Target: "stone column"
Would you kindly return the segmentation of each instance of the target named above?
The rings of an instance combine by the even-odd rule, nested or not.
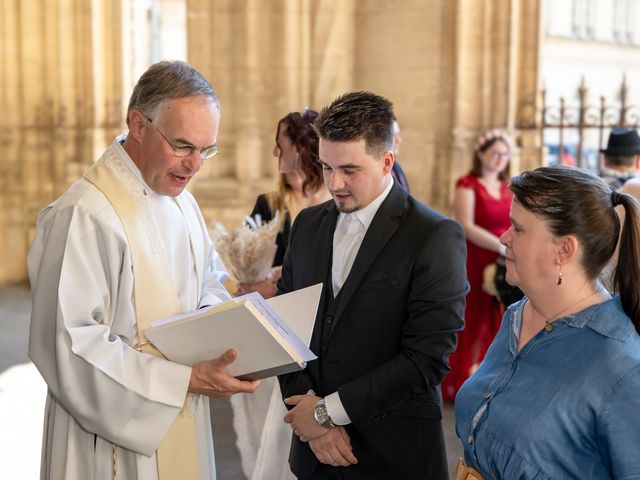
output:
[[[257,0],[232,1],[226,0],[187,0],[188,61],[202,72],[214,85],[222,104],[222,119],[218,142],[222,153],[200,171],[192,189],[203,209],[206,219],[222,221],[229,226],[240,225],[243,217],[249,212],[257,194],[275,189],[277,177],[277,163],[272,155],[277,121],[291,111],[301,111],[306,107],[318,109],[337,95],[352,87],[354,0],[275,0],[268,2]]]
[[[524,115],[529,115],[534,112],[527,111],[527,104],[538,109],[540,108],[540,99],[538,95],[541,88],[540,71],[540,56],[542,52],[542,6],[539,0],[520,0],[517,4],[519,26],[514,44],[515,54],[518,60],[516,89],[514,97],[516,104],[513,110],[516,114],[514,120],[516,127]],[[517,172],[541,166],[545,159],[539,130],[520,130],[520,144],[521,148],[519,162],[511,172]]]
[[[23,182],[28,166],[22,162],[24,149],[23,131],[20,127],[23,114],[21,88],[21,71],[18,67],[22,53],[19,39],[21,27],[20,22],[21,4],[20,0],[3,0],[1,5],[0,28],[0,61],[3,65],[0,69],[0,110],[5,113],[0,116],[0,144],[4,148],[3,157],[0,163],[0,232],[0,285],[25,278],[26,237],[23,224],[24,208]]]
[[[517,117],[527,95],[536,91],[538,83],[538,71],[540,44],[539,0],[457,0],[456,5],[456,25],[455,29],[456,61],[453,135],[451,151],[452,167],[451,183],[471,167],[473,148],[478,134],[487,129],[496,127],[508,130],[523,148],[517,148],[512,158],[511,170],[514,175],[523,168],[532,166],[533,160],[531,148],[535,148],[534,135],[529,132],[520,133],[516,129]]]
[[[24,280],[26,276],[26,254],[34,234],[36,216],[44,206],[62,193],[97,157],[121,126],[122,104],[122,77],[121,2],[86,0],[3,0],[0,21],[0,39],[3,67],[0,74],[3,94],[0,98],[0,106],[6,114],[0,121],[6,147],[2,163],[4,174],[0,176],[0,227],[3,231],[0,242],[0,284]]]

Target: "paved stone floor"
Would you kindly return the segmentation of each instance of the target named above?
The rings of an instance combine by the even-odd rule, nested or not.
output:
[[[38,478],[44,400],[46,395],[46,387],[36,369],[29,361],[27,355],[28,333],[28,325],[30,310],[30,294],[26,286],[0,287],[0,479],[19,479],[29,480]],[[235,436],[232,426],[232,411],[228,401],[214,401],[212,406],[214,439],[219,480],[244,480],[238,452],[235,445]],[[461,448],[453,430],[453,414],[451,406],[446,406],[444,414],[445,433],[451,473],[453,471],[455,462],[461,454]]]

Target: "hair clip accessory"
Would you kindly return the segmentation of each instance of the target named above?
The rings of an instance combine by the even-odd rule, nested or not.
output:
[[[480,135],[477,141],[474,149],[476,152],[480,151],[485,144],[490,141],[498,138],[504,142],[511,150],[512,144],[512,140],[509,134],[499,129],[492,129],[486,131]]]

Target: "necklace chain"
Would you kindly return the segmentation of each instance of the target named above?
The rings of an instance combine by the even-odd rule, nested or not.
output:
[[[530,304],[532,309],[540,316],[545,319],[545,323],[544,327],[545,331],[549,332],[553,330],[553,320],[557,318],[561,313],[572,308],[589,299],[600,292],[602,290],[599,288],[587,296],[571,304],[564,307],[551,316],[547,316],[540,311],[531,303]]]

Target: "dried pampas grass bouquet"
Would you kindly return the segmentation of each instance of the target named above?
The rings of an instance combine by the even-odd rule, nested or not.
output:
[[[263,223],[259,214],[254,217],[245,217],[245,226],[228,231],[218,221],[214,225],[213,236],[215,247],[230,275],[236,282],[250,284],[259,282],[266,279],[271,273],[271,268],[277,247],[275,240],[281,226],[279,211],[276,213],[272,220]]]

